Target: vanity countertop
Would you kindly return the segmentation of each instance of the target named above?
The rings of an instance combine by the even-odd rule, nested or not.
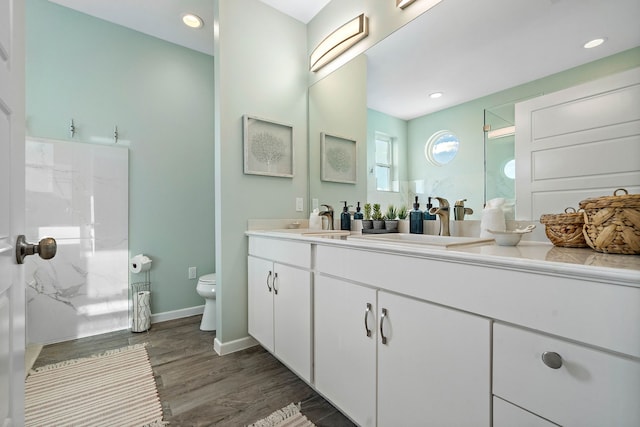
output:
[[[451,261],[492,267],[512,269],[579,278],[636,287],[640,287],[640,256],[599,253],[589,248],[567,248],[557,247],[548,242],[521,241],[517,246],[499,246],[494,243],[448,247],[407,243],[379,242],[360,239],[349,240],[348,236],[307,234],[308,229],[275,229],[271,230],[253,230],[245,232],[249,236],[258,236],[301,241],[317,244],[342,247],[349,247],[364,251],[385,252],[408,256]]]

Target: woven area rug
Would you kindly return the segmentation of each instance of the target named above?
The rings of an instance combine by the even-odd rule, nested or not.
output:
[[[300,413],[300,406],[294,403],[292,403],[287,406],[273,413],[267,417],[252,424],[248,427],[314,427],[315,425],[307,419],[304,415]]]
[[[162,408],[158,396],[155,382],[145,345],[141,344],[110,351],[88,358],[76,359],[42,367],[30,372],[25,384],[25,426],[124,426],[164,426]]]

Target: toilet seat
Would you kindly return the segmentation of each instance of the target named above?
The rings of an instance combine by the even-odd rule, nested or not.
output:
[[[199,279],[199,283],[206,285],[215,285],[216,283],[216,275],[215,273],[212,273],[201,276]]]

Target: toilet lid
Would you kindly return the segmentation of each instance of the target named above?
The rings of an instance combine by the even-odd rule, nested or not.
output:
[[[199,282],[203,283],[214,284],[216,283],[216,274],[214,273],[210,273],[212,274],[207,274],[202,276],[199,278]]]

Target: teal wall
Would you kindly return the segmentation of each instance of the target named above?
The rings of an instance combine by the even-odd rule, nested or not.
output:
[[[27,135],[62,140],[69,139],[69,123],[72,117],[78,130],[74,141],[89,142],[112,142],[114,126],[118,127],[120,143],[129,144],[130,156],[129,177],[129,245],[131,254],[144,253],[152,258],[152,313],[160,313],[204,304],[195,291],[196,281],[187,279],[187,267],[196,266],[200,275],[214,271],[214,123],[213,57],[188,49],[79,13],[44,0],[27,0],[26,110],[27,116]],[[141,280],[137,275],[131,275],[131,281]]]
[[[307,86],[306,25],[256,0],[214,0],[219,29],[215,44],[216,142],[215,182],[216,196],[216,256],[218,312],[218,328],[216,340],[224,344],[247,337],[247,238],[245,234],[248,219],[263,218],[307,218]],[[249,175],[243,173],[242,117],[246,114],[293,125],[295,177],[289,178]],[[305,198],[305,212],[295,212],[295,197]]]
[[[424,180],[425,196],[440,196],[452,201],[464,198],[468,199],[465,205],[473,208],[475,212],[471,219],[479,219],[484,201],[484,134],[482,129],[484,122],[484,110],[525,99],[557,91],[618,72],[640,66],[640,47],[638,47],[568,70],[456,106],[408,121],[409,154],[409,180]],[[459,154],[449,165],[441,167],[430,165],[424,156],[424,145],[432,134],[443,129],[451,130],[460,137],[461,143]]]

